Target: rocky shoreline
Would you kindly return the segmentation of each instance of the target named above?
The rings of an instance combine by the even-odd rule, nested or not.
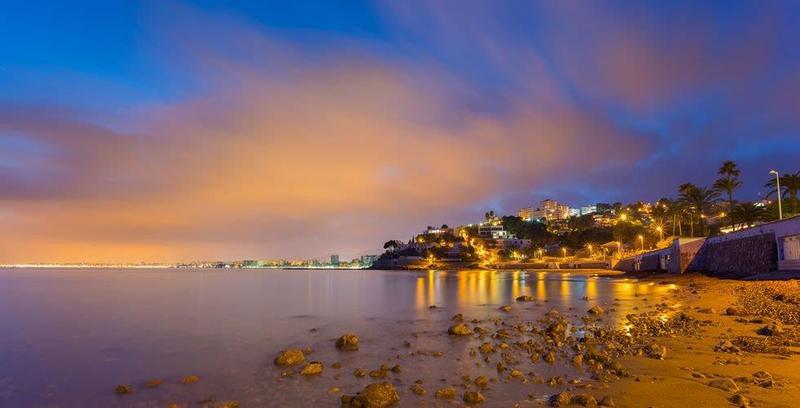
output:
[[[529,295],[520,296],[478,318],[456,313],[442,317],[448,310],[431,305],[416,324],[431,330],[416,330],[387,340],[397,344],[377,350],[355,333],[342,333],[320,349],[319,345],[274,350],[274,359],[264,371],[278,383],[274,393],[284,393],[282,401],[302,397],[289,395],[307,385],[324,388],[328,397],[316,398],[314,405],[353,407],[424,406],[499,406],[676,407],[695,406],[701,401],[707,407],[793,407],[800,396],[799,346],[797,325],[800,320],[800,282],[753,282],[727,281],[697,275],[648,277],[636,283],[660,289],[647,297],[635,294],[633,298],[598,304],[588,297],[583,299],[587,307],[559,311]],[[200,405],[211,407],[235,407],[239,403],[230,401]],[[608,317],[628,310],[622,319]]]

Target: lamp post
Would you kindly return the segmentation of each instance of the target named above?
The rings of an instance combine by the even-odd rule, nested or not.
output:
[[[563,258],[566,259],[567,251],[567,249],[562,247]]]
[[[657,225],[656,230],[659,234],[659,241],[663,241],[663,228],[660,226],[658,226]]]
[[[770,175],[775,175],[776,181],[776,189],[777,191],[778,203],[779,219],[783,220],[782,219],[782,213],[781,192],[779,174],[779,172],[775,170],[770,170]]]
[[[640,240],[641,246],[641,250],[644,251],[644,239],[643,235],[638,235],[638,239]]]
[[[593,255],[592,250],[593,249],[591,244],[588,244],[587,247],[589,252],[589,256],[591,259]]]

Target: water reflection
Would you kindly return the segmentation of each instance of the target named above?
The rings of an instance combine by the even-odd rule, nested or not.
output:
[[[356,331],[363,340],[366,348],[349,359],[384,358],[383,351],[396,347],[401,339],[410,338],[420,348],[466,354],[466,348],[456,351],[442,333],[452,314],[463,313],[465,317],[482,319],[498,317],[497,305],[514,303],[516,296],[531,295],[535,302],[515,306],[513,313],[522,312],[525,319],[534,320],[553,307],[565,312],[574,307],[577,314],[598,303],[610,312],[603,319],[609,324],[622,323],[626,314],[659,301],[659,295],[675,288],[670,285],[652,285],[632,280],[565,272],[465,270],[409,272],[405,271],[161,270],[114,271],[86,270],[0,270],[0,406],[114,406],[120,404],[111,391],[118,383],[141,382],[154,376],[201,375],[204,386],[165,388],[159,394],[135,393],[126,400],[137,406],[152,406],[153,399],[198,401],[211,395],[227,395],[256,406],[263,406],[263,395],[273,395],[274,383],[265,382],[262,370],[275,351],[290,346],[311,346],[320,362],[341,359],[329,341],[344,332]],[[279,396],[305,395],[306,401],[330,399],[326,387],[313,387],[297,393],[283,392]],[[432,382],[453,371],[451,367],[437,371],[430,365],[418,368]],[[359,385],[350,376],[335,385],[355,389]],[[369,361],[350,361],[365,367]],[[441,310],[428,310],[432,304]]]

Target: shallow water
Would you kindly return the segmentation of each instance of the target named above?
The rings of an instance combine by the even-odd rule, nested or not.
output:
[[[423,379],[429,390],[428,403],[435,387],[459,383],[462,375],[491,374],[468,357],[469,348],[478,345],[474,339],[454,339],[444,334],[454,313],[463,313],[467,320],[506,317],[533,320],[553,308],[577,317],[596,304],[617,309],[603,318],[607,324],[621,324],[624,316],[657,301],[671,286],[639,283],[634,280],[557,272],[489,271],[428,272],[331,270],[239,270],[139,269],[117,270],[93,269],[1,269],[0,282],[0,406],[162,406],[175,401],[187,407],[205,399],[238,400],[246,407],[287,404],[294,406],[339,406],[338,396],[327,392],[336,385],[345,393],[354,393],[370,382],[370,377],[358,379],[351,374],[355,368],[377,369],[381,363],[401,364],[405,371],[388,377],[399,386],[402,405],[411,405],[415,397],[406,388],[417,379]],[[322,361],[326,366],[324,374],[316,378],[282,377],[271,361],[282,348],[308,346],[315,350],[308,359]],[[348,353],[335,350],[334,339],[346,331],[359,334],[362,349]],[[498,305],[512,304],[519,295],[532,295],[535,302],[516,304],[510,315],[497,312]],[[535,367],[537,373],[546,377],[569,368],[542,364]],[[117,384],[131,384],[137,392],[120,398],[112,392]],[[165,384],[156,389],[142,389],[142,384],[151,378],[164,378]],[[408,356],[409,351],[443,351],[447,357]],[[200,383],[192,385],[177,384],[181,377],[192,374],[202,377]],[[501,401],[504,384],[495,385],[493,402]],[[546,395],[546,388],[528,388],[527,393]],[[336,361],[342,362],[342,370],[329,368]],[[412,344],[411,350],[402,346],[404,340]]]

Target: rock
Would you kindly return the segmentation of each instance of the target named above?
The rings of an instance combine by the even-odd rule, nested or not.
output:
[[[768,336],[772,336],[782,334],[784,330],[782,323],[778,321],[772,321],[769,325],[765,326],[758,330],[758,334]]]
[[[572,362],[574,365],[579,366],[583,364],[583,356],[579,354],[578,354],[573,357]]]
[[[367,371],[365,369],[361,368],[357,368],[354,372],[354,376],[359,377],[359,378],[364,377],[367,375]]]
[[[241,406],[239,402],[237,401],[221,401],[223,402],[218,402],[213,405],[213,408],[240,408]]]
[[[521,295],[523,296],[518,296],[516,299],[517,302],[529,302],[533,301],[533,297],[529,295]]]
[[[474,380],[474,384],[478,387],[482,389],[488,388],[489,381],[487,377],[485,376],[479,376]]]
[[[712,308],[701,308],[697,310],[698,313],[707,314],[717,314],[717,313],[716,309]]]
[[[185,385],[194,384],[200,381],[200,377],[195,375],[190,375],[185,377],[181,380],[182,385],[183,384],[187,384]]]
[[[462,322],[464,321],[463,314],[459,313],[455,315],[450,319],[453,321]]]
[[[336,362],[332,364],[331,367],[335,369],[339,369],[343,366],[342,365],[340,362]]]
[[[666,347],[655,344],[650,344],[645,351],[649,357],[661,360],[665,359],[667,351]]]
[[[604,396],[599,403],[599,406],[604,407],[614,408],[615,404],[611,396]]]
[[[485,354],[489,354],[493,352],[494,352],[494,348],[491,343],[485,342],[479,347],[479,349],[480,353]]]
[[[383,378],[387,377],[388,373],[388,370],[374,370],[369,372],[369,376],[373,378]]]
[[[511,312],[512,308],[510,305],[505,305],[500,307],[497,309],[504,312]]]
[[[297,349],[289,349],[282,351],[274,361],[274,364],[280,366],[290,366],[295,365],[301,363],[305,360],[305,355],[301,350]]]
[[[771,374],[763,370],[753,373],[753,382],[757,385],[766,388],[773,388],[774,384],[773,378]]]
[[[471,329],[466,324],[462,323],[457,323],[449,328],[448,330],[448,334],[453,335],[465,336],[470,335],[473,333]]]
[[[586,407],[597,407],[598,405],[596,399],[592,395],[588,394],[578,394],[571,397],[571,404]]]
[[[306,376],[317,375],[323,373],[323,365],[321,362],[311,361],[301,370],[300,374]]]
[[[329,393],[334,394],[339,393],[341,391],[340,387],[334,386],[332,387],[330,387],[328,391]]]
[[[743,308],[736,306],[731,306],[726,309],[725,313],[726,315],[735,316],[746,316],[747,314],[744,308]]]
[[[393,365],[395,366],[391,367],[391,371],[395,373],[401,373],[402,371],[402,367],[399,365]]]
[[[729,378],[721,379],[714,380],[708,383],[709,386],[715,388],[726,391],[737,392],[741,389],[738,386],[734,381]]]
[[[524,374],[519,370],[515,369],[511,371],[510,376],[511,378],[520,379],[524,379]]]
[[[118,385],[115,389],[115,393],[119,395],[124,395],[129,394],[133,392],[133,388],[131,386],[125,385]]]
[[[717,344],[714,348],[715,351],[720,352],[733,353],[737,353],[741,351],[741,349],[733,344],[732,342],[728,340],[724,340]]]
[[[548,363],[554,363],[556,359],[556,356],[554,352],[553,351],[549,351],[551,352],[547,352],[543,357],[543,360]]]
[[[350,401],[351,406],[367,408],[381,408],[388,407],[397,403],[400,401],[399,395],[393,384],[386,382],[379,383],[374,383],[367,386],[356,396]]]
[[[355,351],[359,349],[359,339],[357,335],[350,333],[343,335],[337,339],[336,344],[337,349],[344,351]]]
[[[551,395],[550,402],[551,405],[557,407],[570,405],[572,402],[572,394],[568,391],[564,391],[560,393],[552,396]]]
[[[435,397],[439,399],[446,399],[450,400],[455,399],[456,395],[456,390],[454,387],[450,386],[438,389],[435,393]]]
[[[156,388],[163,384],[163,380],[161,379],[152,379],[148,381],[147,381],[144,386],[147,388]]]
[[[602,315],[606,312],[598,305],[596,305],[589,309],[587,313],[593,315],[600,316],[598,315]]]
[[[464,393],[463,399],[464,401],[469,404],[477,404],[482,402],[486,400],[485,399],[483,395],[479,392],[475,391],[468,391]]]
[[[751,403],[749,399],[746,397],[742,395],[737,393],[730,397],[728,400],[732,403],[740,407],[741,408],[749,408]]]
[[[423,396],[427,394],[427,390],[419,383],[414,383],[410,388],[411,390],[414,394],[419,396]]]

